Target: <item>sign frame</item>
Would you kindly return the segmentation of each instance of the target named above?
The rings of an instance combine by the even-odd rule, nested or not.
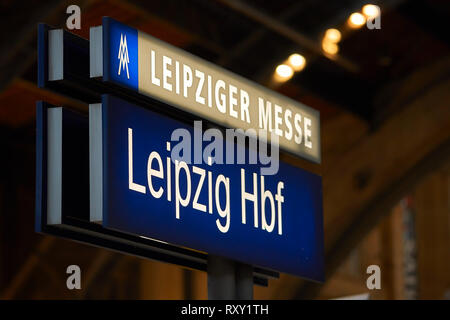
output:
[[[212,221],[215,210],[210,210],[208,214],[192,210],[185,206],[184,215],[187,226],[182,224],[177,211],[177,221],[173,210],[175,201],[167,195],[167,203],[156,197],[152,196],[142,175],[143,169],[138,173],[133,169],[136,161],[147,166],[143,176],[147,177],[148,163],[146,158],[151,153],[166,152],[166,142],[161,141],[161,134],[170,140],[170,130],[181,129],[192,126],[146,109],[110,95],[102,95],[102,104],[90,105],[90,140],[101,153],[91,153],[91,167],[98,169],[91,172],[91,180],[102,180],[101,184],[96,185],[97,189],[91,189],[91,209],[91,221],[100,222],[106,228],[159,240],[225,257],[245,263],[292,274],[315,281],[324,281],[323,244],[322,197],[321,177],[286,163],[281,163],[279,175],[265,176],[266,188],[273,187],[274,180],[281,179],[290,187],[284,190],[285,207],[283,217],[287,221],[280,227],[281,208],[278,206],[278,231],[270,231],[272,238],[264,231],[262,216],[258,226],[258,220],[254,221],[252,205],[247,208],[249,221],[241,225],[235,221],[241,219],[238,208],[241,203],[237,193],[238,172],[252,168],[248,165],[227,164],[210,166],[195,164],[201,171],[210,168],[213,177],[219,176],[222,169],[224,178],[234,181],[229,202],[234,218],[227,217],[227,223],[233,231],[231,235],[218,232],[213,225],[210,230],[204,221],[198,217],[203,216]],[[156,148],[147,150],[141,146],[130,147],[130,127],[133,132],[137,129],[143,135],[139,141],[149,147]],[[173,168],[167,171],[167,190],[173,190],[178,183]],[[271,252],[270,258],[257,252],[258,245],[267,246],[267,252]],[[304,209],[299,210],[294,202],[301,199]],[[247,244],[236,251],[236,241]],[[205,193],[197,193],[200,198],[203,204],[205,200]],[[244,236],[242,229],[250,230],[251,235]],[[246,192],[255,188],[249,181]],[[166,156],[162,156],[162,166],[166,166]],[[276,224],[272,209],[272,225]],[[163,185],[157,184],[157,189],[162,190]],[[135,160],[134,149],[137,153],[139,158]],[[258,214],[264,215],[262,208]],[[272,191],[275,199],[276,189]],[[215,245],[213,239],[218,240]],[[217,182],[215,188],[217,194]]]
[[[173,264],[200,271],[207,271],[207,264],[208,254],[143,238],[104,228],[96,223],[90,223],[85,216],[85,212],[71,211],[61,211],[61,223],[55,224],[48,224],[48,178],[49,169],[48,164],[48,110],[58,107],[43,101],[37,101],[36,106],[36,182],[35,205],[35,232],[50,235],[83,243],[139,257]],[[280,274],[271,270],[253,267],[253,281],[255,285],[268,286],[268,278],[278,278]],[[71,169],[79,164],[74,162],[70,163],[70,159],[77,159],[73,156],[80,150],[66,145],[68,149],[62,161]],[[66,108],[62,108],[76,121],[84,121],[88,130],[87,116]],[[80,130],[67,128],[63,123],[64,134],[76,138],[80,136]],[[89,204],[89,198],[80,197],[70,199],[67,208],[70,208],[74,200],[81,202],[88,208]],[[87,145],[81,149],[88,150],[88,132],[84,132],[86,140],[80,143]],[[88,166],[89,154],[83,153],[82,157],[86,167]],[[62,193],[68,192],[67,184],[62,183]],[[86,184],[84,188],[90,188]]]

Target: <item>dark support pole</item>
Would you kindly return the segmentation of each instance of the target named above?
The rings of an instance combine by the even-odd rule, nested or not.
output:
[[[253,300],[253,268],[251,265],[240,263],[235,263],[236,268],[235,272],[236,278],[236,299],[241,300]]]
[[[232,260],[217,256],[212,255],[208,255],[207,271],[208,273],[208,300],[218,300],[235,299],[236,286],[235,285],[235,264]]]
[[[253,299],[253,269],[251,265],[244,264],[222,257],[212,255],[208,255],[208,264],[207,268],[208,276],[208,299],[213,300],[220,300],[233,299],[248,300]]]

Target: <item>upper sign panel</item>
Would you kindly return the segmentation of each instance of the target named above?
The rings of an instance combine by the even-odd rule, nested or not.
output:
[[[184,51],[110,18],[104,17],[102,26],[91,28],[90,45],[91,77],[103,77],[104,80],[150,97],[225,127],[246,129],[254,129],[261,138],[265,135],[270,139],[272,133],[278,137],[281,148],[291,153],[320,164],[320,117],[318,111],[268,89]]]

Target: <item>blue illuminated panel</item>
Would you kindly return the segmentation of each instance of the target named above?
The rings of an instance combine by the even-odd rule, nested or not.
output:
[[[139,84],[138,63],[138,31],[135,29],[122,24],[113,19],[105,18],[103,20],[104,35],[103,42],[103,55],[105,60],[103,64],[104,80],[107,81],[111,81],[133,90],[138,91]]]
[[[170,160],[171,152],[167,151],[170,143],[170,150],[179,143],[171,140],[172,132],[178,128],[188,130],[194,138],[194,127],[111,96],[104,94],[101,105],[103,153],[103,227],[151,238],[230,258],[250,264],[268,268],[319,281],[324,280],[323,251],[322,193],[321,177],[304,170],[281,162],[277,175],[260,176],[261,164],[188,164],[183,168]],[[254,201],[244,199],[246,215],[243,215],[241,178],[245,178],[244,191],[250,194],[257,192],[257,224],[254,215]],[[265,216],[262,216],[262,194],[267,191],[265,201]],[[149,179],[149,169],[163,172],[158,177],[152,172]],[[273,200],[275,212],[272,216],[271,196]],[[268,227],[263,229],[263,217]],[[256,173],[256,187],[252,178]],[[203,142],[204,149],[210,142]],[[188,198],[188,183],[191,191]],[[264,189],[260,188],[263,178]],[[198,191],[198,199],[193,206]]]

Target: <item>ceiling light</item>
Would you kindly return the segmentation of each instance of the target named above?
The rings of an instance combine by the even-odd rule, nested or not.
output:
[[[380,13],[380,9],[378,6],[371,4],[366,4],[362,9],[363,14],[368,18],[372,18],[371,19],[378,17]]]
[[[360,13],[356,12],[351,14],[348,20],[350,27],[354,28],[358,28],[365,24],[366,20],[365,16]]]
[[[286,81],[290,79],[293,75],[293,69],[289,66],[285,64],[280,64],[282,65],[278,65],[276,69],[276,75],[277,75],[279,80],[282,81]]]
[[[339,49],[338,45],[336,43],[329,41],[326,39],[325,38],[322,42],[322,48],[324,52],[329,54],[334,55],[338,53]]]
[[[341,32],[338,30],[333,28],[329,28],[325,33],[325,38],[330,41],[334,43],[336,43],[340,41],[341,39]]]
[[[300,71],[305,67],[306,61],[304,57],[302,55],[295,53],[290,56],[288,60],[292,68],[296,71]]]

